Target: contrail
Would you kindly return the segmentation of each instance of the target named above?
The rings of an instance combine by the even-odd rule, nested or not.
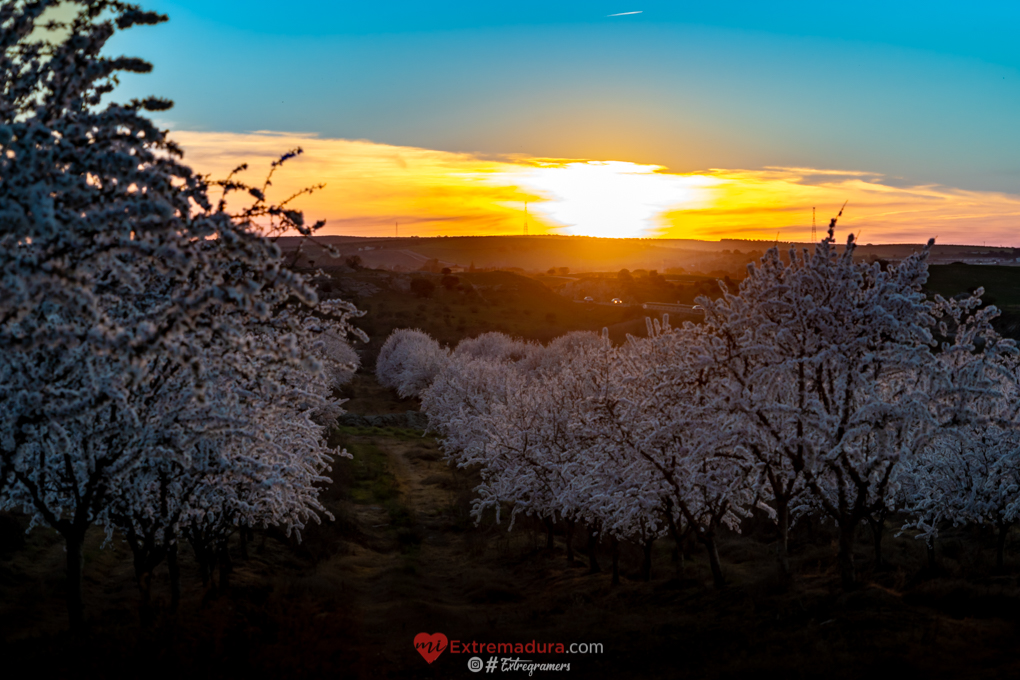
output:
[[[614,14],[607,15],[607,17],[612,17],[637,14],[642,13],[644,12],[642,11],[632,11],[630,12],[626,12]]]

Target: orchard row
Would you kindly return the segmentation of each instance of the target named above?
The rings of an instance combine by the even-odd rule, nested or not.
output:
[[[572,333],[543,346],[488,333],[447,350],[419,330],[396,330],[386,343],[377,362],[378,379],[404,396],[418,396],[451,464],[481,470],[473,514],[532,515],[544,520],[583,524],[590,534],[644,545],[669,534],[679,543],[691,534],[706,547],[717,586],[725,582],[715,546],[721,526],[735,529],[757,507],[778,523],[780,566],[788,572],[788,536],[791,523],[807,513],[828,518],[838,527],[841,579],[848,589],[859,579],[853,558],[855,529],[864,521],[880,532],[888,515],[910,518],[902,528],[932,545],[941,527],[965,523],[991,523],[999,530],[999,566],[1007,532],[1020,513],[1020,375],[1014,343],[997,335],[989,322],[998,313],[975,296],[960,300],[928,299],[921,289],[927,278],[927,248],[890,268],[855,261],[852,236],[845,249],[834,246],[834,219],[827,238],[812,250],[768,251],[738,287],[716,300],[701,298],[705,322],[675,327],[649,319],[649,334],[614,347],[604,334]]]
[[[288,230],[308,236],[320,225],[306,225],[300,212],[266,200],[273,172],[299,149],[274,162],[266,182],[251,186],[238,179],[242,166],[224,181],[212,182],[179,163],[182,152],[144,112],[169,109],[169,101],[153,98],[121,104],[104,102],[120,72],[146,72],[151,66],[139,59],[104,56],[115,30],[167,19],[122,2],[95,0],[66,3],[73,17],[57,26],[41,19],[55,1],[0,3],[0,314],[0,508],[24,511],[35,525],[51,526],[67,542],[67,601],[72,628],[83,624],[82,577],[84,536],[96,524],[128,540],[143,598],[148,598],[152,570],[165,559],[169,562],[175,601],[179,590],[176,549],[185,538],[192,543],[205,577],[237,528],[273,524],[295,532],[324,512],[317,492],[332,459],[323,434],[340,410],[332,390],[355,370],[358,359],[346,342],[357,309],[341,301],[319,304],[310,283],[287,268],[273,239]]]

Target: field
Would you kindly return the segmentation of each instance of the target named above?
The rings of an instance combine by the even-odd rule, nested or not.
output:
[[[715,4],[638,6],[417,3],[282,3],[241,13],[221,2],[160,2],[156,12],[112,0],[0,0],[0,661],[0,678],[434,680],[438,678],[803,679],[1020,678],[1020,376],[1011,344],[988,327],[1020,341],[1020,247],[1005,247],[1017,210],[1015,101],[1019,56],[1007,22],[955,7],[949,12],[769,5],[758,11]],[[964,300],[970,319],[923,302],[925,295]],[[934,244],[924,229],[983,245]],[[654,235],[752,235],[712,242]],[[572,232],[650,235],[649,239],[568,236]],[[921,239],[921,243],[857,244],[861,239]],[[140,41],[116,35],[137,25]]]
[[[675,239],[602,238],[546,235],[542,236],[513,236],[365,238],[336,236],[325,236],[318,240],[333,245],[344,257],[359,256],[367,267],[400,271],[414,271],[432,264],[438,267],[519,270],[536,274],[564,266],[574,274],[584,272],[617,272],[622,269],[639,269],[712,275],[719,278],[727,274],[740,279],[746,263],[756,261],[764,251],[776,244],[785,255],[791,246],[799,250],[814,248],[810,243],[736,240],[706,241]],[[935,244],[929,258],[932,264],[948,264],[959,261],[975,264],[1016,264],[1020,249],[992,247]],[[922,248],[921,244],[862,244],[855,251],[855,257],[867,260],[899,261]],[[303,267],[310,259],[317,266],[329,266],[336,263],[321,246],[304,244],[297,260]],[[294,256],[299,240],[284,237],[279,242],[285,253]],[[846,233],[837,231],[837,249],[846,244]]]
[[[371,270],[335,276],[330,284],[345,299],[353,299],[366,314],[356,324],[370,336],[369,343],[363,349],[363,360],[372,365],[379,348],[394,328],[405,327],[421,328],[445,345],[456,344],[462,337],[472,337],[484,332],[497,331],[532,340],[544,342],[571,330],[599,330],[608,326],[614,338],[623,340],[626,332],[641,332],[644,328],[643,314],[638,308],[580,304],[553,292],[537,280],[509,272],[481,272],[456,274],[457,284],[448,289],[442,285],[440,275],[394,273]],[[435,288],[426,296],[416,296],[409,288],[414,277],[428,280]]]
[[[883,565],[876,565],[869,530],[860,528],[856,558],[866,585],[848,594],[840,589],[833,527],[813,521],[795,526],[791,542],[793,581],[785,582],[775,569],[773,526],[761,517],[746,522],[741,534],[727,533],[719,546],[728,586],[715,591],[703,548],[660,539],[654,546],[651,580],[641,580],[641,548],[620,545],[621,584],[611,585],[609,545],[600,543],[594,556],[603,570],[594,574],[583,536],[573,536],[574,561],[568,562],[565,526],[554,526],[552,548],[543,524],[525,519],[511,533],[489,515],[476,527],[468,514],[478,473],[445,465],[437,441],[413,427],[342,426],[331,436],[355,458],[337,461],[322,499],[336,519],[308,528],[300,542],[273,529],[256,531],[244,544],[235,536],[229,588],[202,587],[189,547],[183,548],[184,594],[178,614],[169,611],[165,568],[157,573],[155,617],[149,622],[141,616],[129,552],[116,536],[105,546],[103,533],[94,530],[87,541],[85,579],[89,632],[79,639],[68,635],[62,596],[64,549],[54,532],[40,528],[25,536],[23,517],[0,515],[0,655],[47,677],[267,677],[408,678],[473,677],[466,667],[470,654],[445,653],[429,666],[413,648],[415,634],[441,632],[458,641],[599,643],[601,655],[513,655],[545,662],[569,662],[573,678],[740,678],[752,675],[841,678],[908,672],[930,678],[1016,676],[1020,671],[1015,645],[1020,607],[1020,561],[1010,541],[1004,571],[995,570],[993,533],[979,527],[952,531],[939,538],[936,569],[928,569],[923,543],[898,535],[896,518],[887,521]],[[438,284],[428,297],[417,297],[409,290],[410,275],[364,270],[321,282],[324,294],[339,294],[371,312],[359,321],[372,338],[361,350],[368,367],[391,328],[417,325],[447,344],[492,329],[543,341],[570,329],[611,327],[617,339],[644,326],[635,308],[576,304],[529,277],[499,272],[458,273],[460,289]],[[419,407],[379,386],[369,370],[359,373],[345,391],[349,413],[396,418]],[[932,286],[945,293],[971,284],[970,269],[982,274],[992,295],[1011,301],[1012,270],[967,267],[933,271]]]
[[[332,270],[330,278],[320,282],[328,292],[353,301],[367,314],[356,323],[371,337],[369,343],[361,348],[366,365],[371,367],[382,343],[394,328],[411,327],[423,329],[446,346],[487,331],[498,331],[542,343],[571,330],[600,330],[606,326],[615,342],[623,342],[627,334],[644,335],[646,312],[633,304],[648,301],[693,303],[697,295],[719,296],[718,285],[714,276],[673,274],[651,279],[646,272],[637,272],[627,281],[622,281],[617,273],[565,275],[538,274],[530,276],[504,271],[456,273],[457,282],[449,290],[441,284],[442,274],[402,273],[365,269],[353,272]],[[1003,312],[998,329],[1011,337],[1020,337],[1020,267],[957,265],[931,265],[927,291],[950,297],[971,292],[980,285],[985,288],[984,302],[997,305]],[[620,307],[580,304],[572,299],[590,295],[603,302],[618,296],[629,303]],[[435,288],[427,297],[418,297],[409,291],[412,278],[426,278]]]
[[[474,474],[446,466],[433,439],[403,428],[347,428],[333,434],[355,457],[336,466],[324,499],[337,520],[309,529],[301,543],[273,531],[256,531],[244,557],[240,543],[233,544],[235,569],[227,592],[203,589],[187,550],[184,554],[185,595],[177,617],[167,612],[165,572],[157,575],[157,615],[152,625],[140,626],[129,556],[117,541],[104,549],[99,531],[89,537],[86,570],[90,634],[80,641],[67,636],[61,596],[62,547],[52,532],[36,529],[20,547],[8,524],[0,567],[0,623],[6,660],[20,660],[49,677],[316,677],[405,678],[468,677],[465,654],[446,653],[430,667],[412,647],[417,632],[444,632],[451,640],[489,642],[544,641],[602,643],[603,654],[538,659],[570,662],[574,677],[608,678],[735,677],[784,669],[787,677],[859,678],[869,673],[910,670],[928,677],[999,677],[1020,672],[1014,649],[1020,598],[1016,574],[1020,565],[1010,554],[1006,573],[994,573],[991,535],[971,531],[948,536],[940,544],[940,571],[925,572],[923,546],[909,537],[886,538],[886,567],[868,572],[870,539],[862,530],[857,558],[867,571],[866,586],[848,595],[840,591],[831,529],[814,523],[800,526],[793,539],[794,582],[788,586],[775,576],[771,549],[772,531],[767,522],[749,522],[744,535],[727,535],[720,548],[729,586],[713,591],[707,561],[697,545],[675,547],[664,539],[655,546],[651,581],[640,580],[640,549],[624,545],[621,552],[622,584],[610,585],[608,546],[599,546],[602,572],[590,575],[584,540],[575,541],[575,562],[567,563],[562,526],[548,549],[544,527],[526,521],[510,534],[490,516],[477,528],[468,516]],[[415,406],[388,396],[366,375],[350,387],[351,407],[375,404],[378,411],[399,412]]]

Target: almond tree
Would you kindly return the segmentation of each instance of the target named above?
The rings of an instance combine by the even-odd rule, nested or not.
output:
[[[448,461],[461,467],[479,466],[483,479],[472,512],[478,522],[487,509],[495,509],[497,521],[505,504],[512,505],[510,529],[519,514],[536,515],[546,523],[551,547],[553,523],[558,516],[566,522],[568,561],[573,558],[571,541],[575,506],[565,498],[569,459],[576,459],[580,443],[571,427],[584,398],[566,397],[559,382],[565,365],[579,348],[602,346],[606,343],[593,333],[572,333],[543,347],[513,339],[501,333],[490,333],[463,341],[453,350],[445,368],[422,395],[422,409],[430,418],[430,429],[439,435]],[[418,359],[429,361],[428,343],[419,355],[410,355],[409,364]],[[590,538],[595,541],[599,533],[590,531]],[[593,553],[592,568],[597,567]]]
[[[611,406],[626,400],[628,382],[619,369],[628,363],[625,356],[640,345],[641,341],[632,338],[623,348],[612,348],[604,335],[599,345],[586,342],[575,346],[572,359],[560,372],[566,388],[562,403],[576,404],[577,418],[572,428],[583,434],[584,447],[580,447],[570,489],[576,506],[575,515],[596,526],[609,538],[612,551],[613,583],[619,583],[619,541],[631,541],[641,546],[644,554],[642,577],[648,581],[651,576],[651,551],[655,540],[684,519],[671,512],[668,499],[670,495],[665,479],[630,448],[627,441],[620,441],[618,423],[608,422],[607,415],[620,414]]]
[[[295,534],[298,540],[308,521],[320,522],[320,514],[333,518],[318,500],[319,485],[331,481],[323,474],[329,470],[333,452],[325,444],[325,423],[316,422],[314,415],[326,398],[294,383],[288,390],[256,393],[247,407],[253,412],[248,429],[217,439],[219,464],[203,471],[181,519],[181,530],[195,549],[205,580],[215,562],[220,564],[220,589],[227,589],[231,565],[225,544],[238,527],[283,526],[288,536]]]
[[[994,525],[997,533],[996,562],[998,569],[1003,567],[1005,542],[1009,530],[1020,514],[1020,364],[1014,342],[1000,337],[990,325],[999,312],[992,306],[977,310],[983,290],[978,289],[972,297],[962,301],[937,299],[944,319],[940,334],[945,338],[937,357],[944,376],[943,388],[932,404],[941,426],[906,472],[903,482],[904,507],[912,517],[903,529],[918,529],[918,536],[928,542],[930,558],[941,523],[950,522],[954,525],[969,523]]]
[[[487,433],[479,417],[489,413],[494,404],[505,403],[508,386],[507,379],[513,373],[511,367],[540,351],[538,346],[522,342],[500,333],[486,333],[477,338],[462,340],[451,354],[445,368],[434,377],[430,386],[421,393],[422,411],[429,417],[429,429],[441,437],[441,444],[449,462],[461,468],[485,463]],[[423,353],[409,355],[409,361],[431,362],[430,355],[435,351],[426,343],[422,343]],[[525,369],[531,365],[521,365]]]
[[[481,471],[482,480],[472,512],[478,521],[486,509],[494,508],[498,522],[503,504],[512,506],[510,530],[519,514],[536,515],[545,521],[549,529],[558,516],[567,523],[567,560],[573,560],[573,527],[579,519],[588,527],[589,566],[592,572],[599,570],[596,554],[597,543],[609,510],[603,505],[593,506],[590,487],[578,482],[578,477],[593,474],[591,448],[598,443],[591,424],[607,372],[598,370],[597,365],[605,366],[610,349],[608,341],[589,333],[577,334],[543,348],[534,348],[525,359],[514,364],[502,363],[506,376],[501,396],[479,418],[479,429],[485,433],[485,445]]]
[[[464,339],[458,343],[453,352],[454,357],[460,359],[485,359],[495,361],[503,361],[516,362],[526,359],[529,355],[541,351],[542,347],[536,344],[523,341],[498,332],[490,332],[479,335],[475,338]]]
[[[717,534],[724,525],[736,530],[755,500],[751,484],[752,468],[738,451],[738,440],[724,422],[719,421],[707,386],[711,374],[710,340],[703,327],[687,323],[681,328],[670,328],[667,318],[665,325],[650,321],[650,338],[630,341],[619,354],[616,364],[620,386],[619,397],[606,401],[607,432],[626,458],[633,461],[628,473],[637,479],[655,481],[642,485],[658,493],[664,517],[679,544],[678,523],[686,526],[706,549],[716,588],[726,584],[717,549]]]
[[[449,351],[441,347],[437,341],[420,329],[395,329],[383,344],[376,362],[376,375],[381,385],[396,390],[400,398],[418,397],[446,366],[449,360]]]
[[[318,225],[306,226],[300,214],[284,205],[267,204],[263,190],[231,179],[219,184],[225,193],[245,191],[256,201],[238,214],[230,213],[224,200],[215,205],[209,195],[209,182],[180,163],[181,151],[144,113],[169,109],[171,102],[155,97],[123,104],[103,102],[115,86],[117,72],[147,72],[152,66],[137,58],[101,56],[101,51],[117,29],[163,21],[165,17],[119,1],[77,0],[66,3],[78,12],[65,26],[39,21],[55,0],[40,0],[0,5],[0,175],[0,352],[49,348],[53,357],[39,358],[39,364],[54,365],[79,346],[141,360],[148,356],[170,356],[200,369],[189,354],[213,334],[231,335],[229,314],[220,314],[218,324],[202,325],[195,318],[214,310],[246,312],[264,318],[272,311],[255,298],[262,288],[286,289],[308,303],[315,300],[313,289],[279,264],[279,251],[263,234],[291,229],[310,235]],[[5,401],[20,404],[10,417],[11,433],[0,445],[0,486],[9,479],[9,468],[26,431],[45,422],[51,413],[98,408],[109,399],[104,392],[71,394],[52,380],[17,378]],[[56,31],[47,40],[37,39],[44,26]],[[178,342],[183,331],[194,334],[191,342]],[[159,290],[147,285],[162,280]]]
[[[721,362],[730,372],[722,386],[728,412],[740,415],[740,429],[782,518],[785,505],[796,499],[801,478],[809,493],[796,503],[802,509],[816,508],[834,520],[839,528],[839,559],[843,586],[855,585],[854,530],[862,520],[886,507],[902,464],[916,454],[938,423],[929,409],[938,374],[932,350],[933,308],[920,289],[927,277],[927,248],[883,271],[879,264],[855,263],[852,235],[842,253],[834,248],[834,219],[827,236],[812,252],[791,250],[785,262],[775,248],[766,253],[760,266],[751,268],[737,295],[725,295],[720,301],[700,300],[706,310],[706,324],[716,336]]]
[[[309,236],[319,225],[306,225],[299,211],[266,201],[265,187],[250,187],[233,177],[214,184],[180,164],[181,151],[143,112],[168,109],[170,102],[155,98],[123,104],[105,103],[120,71],[145,72],[152,67],[137,59],[100,55],[115,30],[166,19],[130,4],[105,0],[72,0],[75,17],[47,40],[34,39],[43,11],[57,3],[52,0],[0,4],[0,216],[0,372],[6,379],[0,389],[0,422],[8,428],[0,440],[0,490],[7,505],[17,505],[59,531],[67,543],[69,616],[75,629],[83,622],[81,595],[82,542],[87,527],[96,520],[120,482],[152,452],[184,451],[176,429],[146,428],[155,387],[184,370],[191,375],[194,399],[204,401],[213,377],[204,361],[209,346],[222,342],[242,350],[251,323],[273,323],[288,299],[314,306],[315,292],[304,280],[281,265],[279,249],[266,236],[292,229]],[[272,353],[287,363],[303,352],[286,333]],[[236,213],[228,209],[228,194],[245,194],[254,202]],[[217,203],[208,195],[213,184],[223,191]],[[296,150],[272,165],[274,170]]]
[[[263,191],[231,179],[219,184],[227,192],[247,190],[256,202],[235,216],[222,200],[215,206],[209,196],[209,182],[178,162],[182,152],[143,112],[169,109],[170,101],[152,98],[127,104],[103,104],[120,71],[147,72],[152,66],[136,58],[105,58],[99,53],[117,28],[162,21],[166,18],[121,2],[98,0],[70,2],[79,12],[65,27],[64,40],[30,40],[40,15],[55,2],[6,3],[0,10],[0,78],[6,95],[0,101],[0,274],[0,340],[5,348],[87,344],[95,348],[140,353],[185,328],[195,331],[194,316],[213,308],[241,308],[263,316],[270,310],[255,307],[255,294],[264,287],[283,286],[309,301],[315,295],[305,283],[280,265],[278,248],[263,237],[264,227],[312,233],[297,211],[266,204]],[[172,284],[157,292],[142,287],[156,273]],[[110,313],[110,298],[120,303],[116,313]]]
[[[704,323],[707,356],[705,389],[714,393],[712,419],[737,434],[735,444],[753,467],[753,485],[759,496],[766,501],[778,528],[778,561],[784,574],[789,574],[788,541],[792,506],[805,489],[803,472],[811,434],[799,412],[808,406],[813,385],[810,367],[804,360],[814,356],[819,349],[813,335],[791,331],[784,325],[792,302],[784,300],[779,293],[785,291],[787,266],[774,249],[765,255],[757,267],[751,266],[737,293],[724,288],[722,298],[708,304]],[[784,351],[800,360],[791,376],[780,358]]]
[[[234,531],[259,524],[284,526],[288,534],[321,511],[315,486],[328,466],[331,452],[325,447],[326,430],[342,412],[341,401],[332,397],[333,389],[350,379],[358,358],[341,336],[342,326],[312,318],[296,330],[296,346],[315,350],[301,355],[299,362],[282,362],[273,351],[280,339],[264,327],[251,337],[243,353],[224,348],[206,359],[214,367],[204,400],[195,399],[188,372],[166,377],[144,405],[145,430],[164,433],[162,449],[141,452],[144,457],[111,492],[111,500],[99,518],[109,530],[120,530],[132,550],[144,613],[148,609],[153,571],[165,558],[170,566],[172,606],[176,607],[180,593],[177,554],[180,535],[191,532],[205,580],[218,548],[225,576],[229,570],[224,543]],[[286,513],[266,513],[264,495],[282,496]],[[191,522],[216,529],[199,531]],[[196,516],[199,503],[205,509]],[[324,311],[334,306],[325,302]]]
[[[938,535],[940,524],[948,522],[955,526],[963,524],[991,524],[996,530],[996,564],[999,569],[1003,568],[1005,544],[1009,529],[1017,520],[1020,501],[1020,477],[1018,473],[1017,453],[1020,448],[1015,432],[991,426],[977,429],[968,436],[941,438],[926,450],[914,470],[913,494],[908,511],[914,518],[904,527],[920,529],[918,536],[932,542]]]

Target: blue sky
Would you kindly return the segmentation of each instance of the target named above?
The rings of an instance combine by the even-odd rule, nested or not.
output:
[[[177,102],[164,118],[177,130],[242,132],[273,130],[490,156],[616,160],[664,166],[674,173],[718,168],[758,170],[769,167],[827,168],[874,173],[889,186],[940,185],[968,190],[1020,193],[1020,40],[1020,3],[736,2],[701,4],[674,2],[551,2],[485,3],[158,1],[144,5],[170,15],[166,25],[133,29],[117,37],[113,49],[153,60],[153,74],[123,78],[123,95],[160,94]]]

